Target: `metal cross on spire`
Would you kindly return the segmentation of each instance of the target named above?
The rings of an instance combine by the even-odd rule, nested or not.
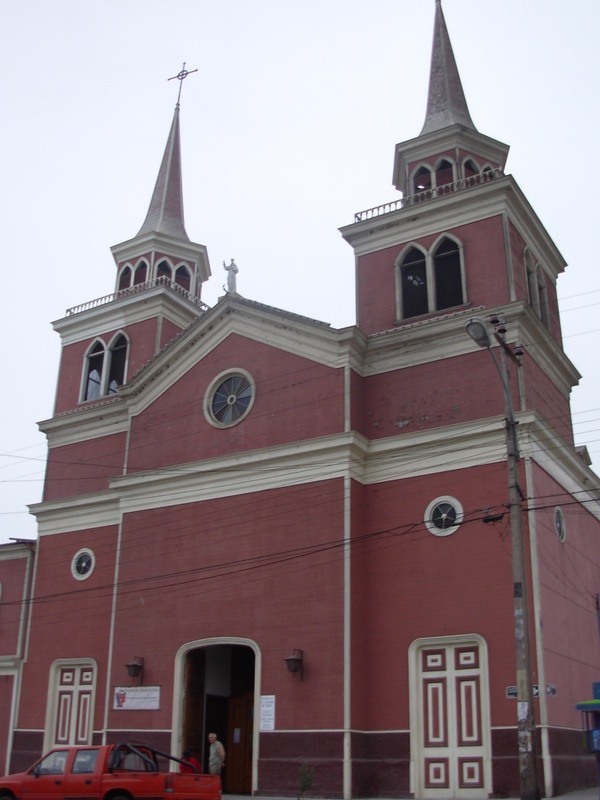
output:
[[[185,69],[186,63],[187,62],[183,62],[183,66],[181,71],[177,75],[172,77],[167,80],[179,79],[179,89],[177,103],[177,107],[179,107],[180,100],[183,80],[190,74],[194,73],[198,71],[198,69],[191,70],[189,71]]]

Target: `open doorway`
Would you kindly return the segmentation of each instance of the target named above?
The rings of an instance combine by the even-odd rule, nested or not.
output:
[[[222,775],[223,791],[236,794],[252,794],[252,754],[254,711],[255,655],[251,646],[219,644],[195,648],[187,652],[185,660],[185,698],[183,712],[182,746],[190,750],[202,764],[204,770],[208,772],[208,748],[207,737],[210,732],[215,732],[226,749],[226,765]]]

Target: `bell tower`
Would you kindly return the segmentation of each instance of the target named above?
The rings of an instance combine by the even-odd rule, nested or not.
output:
[[[190,241],[184,226],[180,134],[180,107],[177,103],[158,175],[145,220],[135,237],[111,248],[117,269],[114,293],[68,310],[64,318],[53,323],[62,340],[62,352],[56,399],[55,414],[82,408],[115,399],[119,389],[164,346],[206,309],[201,300],[202,285],[211,274],[206,246]]]
[[[457,182],[473,183],[476,178],[490,179],[503,173],[509,147],[478,132],[471,118],[451,45],[440,1],[436,0],[436,6],[427,108],[425,121],[419,137],[396,145],[393,176],[394,186],[415,203],[438,195],[443,187],[453,186]]]
[[[180,108],[177,104],[163,157],[145,221],[135,238],[111,247],[117,266],[116,292],[121,291],[151,282],[170,283],[199,299],[202,285],[210,275],[206,246],[193,243],[189,239],[184,225],[179,120]]]
[[[567,265],[512,175],[504,173],[509,146],[477,131],[469,112],[440,1],[436,0],[428,99],[424,124],[418,137],[397,144],[394,151],[393,184],[402,196],[392,201],[356,214],[354,223],[341,229],[342,236],[355,249],[357,324],[379,353],[390,347],[389,370],[401,370],[403,384],[415,396],[414,418],[420,413],[428,427],[434,418],[440,426],[504,411],[499,399],[485,409],[450,399],[459,381],[464,388],[472,383],[471,397],[477,394],[475,373],[479,368],[481,354],[475,354],[465,338],[464,323],[472,316],[503,319],[510,345],[518,341],[525,349],[516,409],[534,408],[546,418],[564,442],[573,445],[569,403],[570,391],[580,377],[563,352],[555,281]],[[431,374],[433,369],[448,376],[448,392],[432,392],[432,387],[415,376]]]

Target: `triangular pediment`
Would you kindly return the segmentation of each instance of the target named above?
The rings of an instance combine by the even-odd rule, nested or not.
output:
[[[332,368],[338,368],[347,362],[349,351],[357,349],[357,331],[353,328],[335,329],[326,323],[229,294],[221,298],[217,305],[197,318],[190,326],[170,342],[123,387],[120,394],[132,405],[132,413],[138,413],[154,401],[164,391],[231,336],[237,336],[256,346],[272,348]]]

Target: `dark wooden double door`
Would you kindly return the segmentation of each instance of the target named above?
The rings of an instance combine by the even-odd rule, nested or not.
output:
[[[204,770],[208,772],[208,732],[215,731],[226,749],[226,766],[222,773],[222,791],[235,794],[252,794],[252,758],[253,750],[255,657],[250,647],[234,645],[228,647],[230,675],[228,694],[211,694],[205,689],[215,682],[207,678],[210,660],[206,658],[208,648],[199,648],[188,653],[186,664],[186,691],[184,714],[183,744],[201,761]]]

